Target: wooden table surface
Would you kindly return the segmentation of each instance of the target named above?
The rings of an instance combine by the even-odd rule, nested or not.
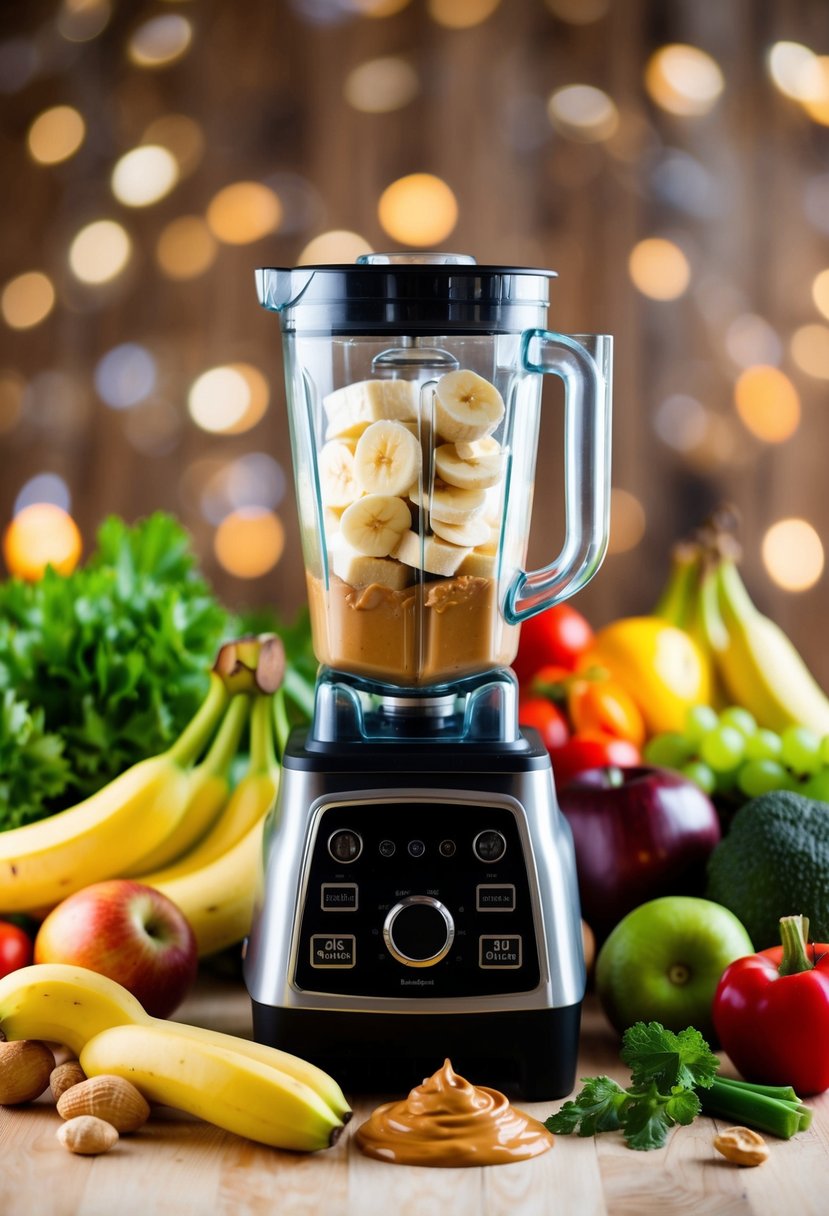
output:
[[[310,1156],[264,1148],[172,1111],[160,1108],[137,1134],[122,1138],[110,1153],[96,1158],[73,1157],[54,1138],[59,1120],[49,1096],[23,1108],[0,1108],[0,1216],[317,1216],[542,1216],[671,1216],[682,1213],[711,1216],[824,1216],[829,1209],[829,1093],[811,1102],[815,1115],[811,1129],[786,1142],[769,1137],[770,1159],[758,1168],[739,1168],[725,1161],[711,1146],[719,1123],[701,1116],[692,1126],[673,1129],[665,1149],[643,1153],[629,1150],[616,1132],[593,1139],[558,1137],[553,1150],[530,1162],[486,1168],[452,1169],[395,1166],[365,1158],[354,1146],[351,1131],[371,1112],[373,1100],[355,1099],[353,1120],[334,1149]],[[240,982],[204,980],[175,1017],[241,1035],[250,1035],[249,1003]],[[627,1073],[619,1066],[617,1041],[591,997],[585,1008],[579,1076],[607,1073],[626,1083]],[[543,1120],[559,1102],[525,1104],[526,1110]],[[486,1084],[486,1077],[471,1077],[472,1082]]]

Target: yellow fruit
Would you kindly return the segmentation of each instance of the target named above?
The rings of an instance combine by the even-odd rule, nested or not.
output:
[[[683,630],[653,616],[621,618],[598,631],[592,646],[580,664],[583,668],[599,666],[606,669],[612,678],[623,686],[641,709],[649,734],[683,730],[687,708],[693,705],[711,702],[710,668],[706,656],[694,640]]]

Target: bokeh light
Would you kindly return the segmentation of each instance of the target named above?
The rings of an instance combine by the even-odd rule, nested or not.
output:
[[[0,436],[13,430],[20,420],[22,415],[24,394],[26,385],[25,379],[18,373],[10,370],[2,370],[0,374]]]
[[[152,18],[141,25],[132,35],[128,44],[128,57],[137,66],[151,69],[164,68],[178,61],[187,51],[191,43],[193,31],[190,21],[179,14],[170,14]]]
[[[816,57],[817,80],[814,95],[807,96],[802,102],[805,113],[815,122],[824,126],[829,126],[829,56],[824,55]]]
[[[799,425],[801,412],[799,395],[793,383],[786,374],[776,367],[767,365],[757,365],[746,369],[737,379],[734,389],[734,399],[738,415],[748,430],[761,440],[768,443],[780,443],[790,439]]]
[[[278,563],[284,550],[285,532],[281,519],[273,512],[256,507],[245,507],[231,513],[219,525],[214,535],[214,553],[219,564],[230,574],[241,579],[252,579],[261,577],[270,572]]]
[[[185,280],[197,277],[209,269],[216,257],[217,243],[204,219],[199,216],[182,216],[166,225],[160,233],[156,247],[156,259],[163,273],[172,279]]]
[[[755,364],[779,364],[783,352],[782,341],[772,326],[761,316],[754,314],[741,314],[730,322],[725,333],[725,347],[730,357],[737,366],[745,368]]]
[[[179,174],[176,160],[167,149],[156,145],[142,145],[127,153],[118,160],[112,172],[111,181],[112,190],[118,200],[128,206],[139,207],[151,205],[167,195],[176,184]]]
[[[262,373],[250,364],[236,363],[210,368],[194,381],[188,397],[188,408],[193,421],[202,429],[212,433],[239,434],[251,429],[264,416],[269,400],[269,385]]]
[[[50,472],[44,472],[34,476],[27,481],[18,493],[14,503],[13,514],[16,515],[30,505],[38,503],[49,503],[58,507],[65,512],[69,512],[71,507],[71,495],[69,487],[64,479],[57,474]]]
[[[829,379],[829,327],[817,323],[804,325],[798,328],[792,336],[790,347],[792,359],[803,372],[817,379]]]
[[[83,117],[75,108],[67,105],[58,105],[44,111],[34,120],[29,129],[27,139],[29,153],[36,162],[46,165],[53,165],[67,160],[80,148],[85,136],[85,125]]]
[[[179,114],[165,114],[151,122],[144,131],[140,143],[144,145],[156,145],[166,149],[175,158],[180,176],[185,176],[192,172],[202,160],[205,147],[205,135],[199,123],[187,115]]]
[[[116,278],[125,268],[131,256],[132,243],[128,233],[118,222],[110,220],[98,220],[80,230],[71,243],[69,253],[69,264],[76,277],[84,283],[101,284]]]
[[[454,29],[465,29],[481,24],[493,14],[500,4],[500,0],[428,0],[427,5],[428,13],[433,20],[444,27]]]
[[[641,541],[645,533],[646,521],[644,508],[640,500],[629,491],[614,486],[611,490],[610,501],[610,516],[611,522],[608,546],[608,554],[612,555],[627,552],[635,548]]]
[[[390,56],[370,60],[353,69],[346,78],[344,85],[344,95],[347,102],[357,110],[368,113],[380,113],[393,111],[404,107],[416,97],[419,91],[419,77],[413,66],[407,60]]]
[[[41,271],[31,271],[24,273],[9,281],[3,289],[0,299],[0,310],[6,323],[12,328],[20,330],[31,328],[45,319],[53,309],[55,302],[55,291],[51,280]]]
[[[297,260],[297,265],[316,265],[352,263],[361,255],[374,251],[368,241],[359,234],[345,230],[333,230],[320,234],[311,240],[301,251]]]
[[[761,546],[762,560],[772,580],[785,590],[799,592],[809,589],[819,580],[823,572],[825,559],[823,544],[816,530],[808,521],[798,518],[781,519],[771,526],[764,535]]]
[[[448,237],[455,228],[458,217],[458,206],[454,193],[445,181],[431,174],[417,173],[397,179],[384,190],[379,201],[378,214],[381,225],[387,234],[404,245],[423,246],[437,245]]]
[[[695,398],[686,394],[675,393],[668,396],[659,404],[653,416],[653,424],[655,432],[668,446],[681,453],[692,451],[703,443],[708,427],[708,410]]]
[[[262,183],[251,181],[240,181],[224,187],[212,198],[207,211],[207,223],[215,237],[226,244],[240,245],[254,242],[275,231],[279,225],[282,211],[280,201],[274,192]]]
[[[687,290],[691,274],[689,262],[684,252],[674,241],[653,237],[638,242],[629,255],[628,267],[631,280],[641,293],[655,300],[665,301],[677,299]]]
[[[773,82],[780,92],[793,100],[802,101],[817,95],[821,85],[821,73],[817,58],[813,51],[804,45],[791,41],[779,41],[772,45],[767,54],[766,60],[769,73]]]
[[[62,0],[56,19],[56,25],[59,32],[67,41],[80,43],[92,40],[106,28],[111,16],[111,0]]]
[[[221,465],[213,470],[205,470],[201,487],[196,491],[199,502],[199,509],[206,520],[215,526],[235,510],[251,507],[274,509],[279,506],[285,495],[287,484],[285,472],[277,460],[265,452],[253,452]]]
[[[94,377],[95,386],[99,396],[106,404],[115,409],[129,409],[148,397],[155,389],[157,374],[156,360],[146,348],[136,343],[124,343],[115,347],[102,357],[95,368]]]
[[[4,532],[2,546],[4,560],[9,574],[28,581],[36,581],[42,577],[48,564],[62,574],[69,574],[76,566],[82,551],[82,541],[77,525],[68,513],[52,503],[45,502],[28,505],[15,515]]]
[[[699,48],[684,44],[671,44],[659,48],[649,59],[645,68],[645,86],[652,100],[663,109],[673,114],[688,117],[705,115],[715,105],[724,87],[723,73],[714,59]]]
[[[608,139],[617,131],[619,116],[614,101],[603,91],[593,86],[582,84],[572,84],[556,90],[550,97],[548,103],[548,115],[555,128],[568,137],[586,142],[596,142]]]
[[[816,307],[828,320],[829,318],[829,269],[824,269],[817,274],[812,285],[812,297]]]

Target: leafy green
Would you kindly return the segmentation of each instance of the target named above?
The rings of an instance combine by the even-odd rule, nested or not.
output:
[[[44,801],[60,795],[66,786],[69,776],[69,765],[63,753],[64,745],[60,736],[45,731],[43,710],[31,711],[26,703],[18,699],[10,688],[0,694],[0,811],[5,810],[4,826],[11,828],[22,825],[40,817]]]
[[[664,1146],[669,1129],[677,1124],[689,1124],[700,1113],[701,1105],[694,1089],[710,1087],[719,1066],[719,1060],[700,1033],[692,1027],[675,1034],[656,1022],[639,1022],[628,1028],[623,1037],[621,1057],[631,1070],[631,1085],[626,1090],[607,1076],[583,1079],[583,1089],[544,1124],[553,1133],[587,1136],[610,1130],[621,1129],[629,1146],[638,1150],[649,1150]]]

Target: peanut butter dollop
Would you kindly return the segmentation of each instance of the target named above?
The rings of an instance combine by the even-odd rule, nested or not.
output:
[[[541,1123],[511,1106],[507,1098],[497,1090],[474,1086],[455,1073],[448,1058],[441,1069],[410,1092],[407,1099],[379,1106],[356,1133],[357,1146],[367,1155],[392,1163],[448,1167],[494,1165],[536,1157],[553,1146],[553,1137]]]

